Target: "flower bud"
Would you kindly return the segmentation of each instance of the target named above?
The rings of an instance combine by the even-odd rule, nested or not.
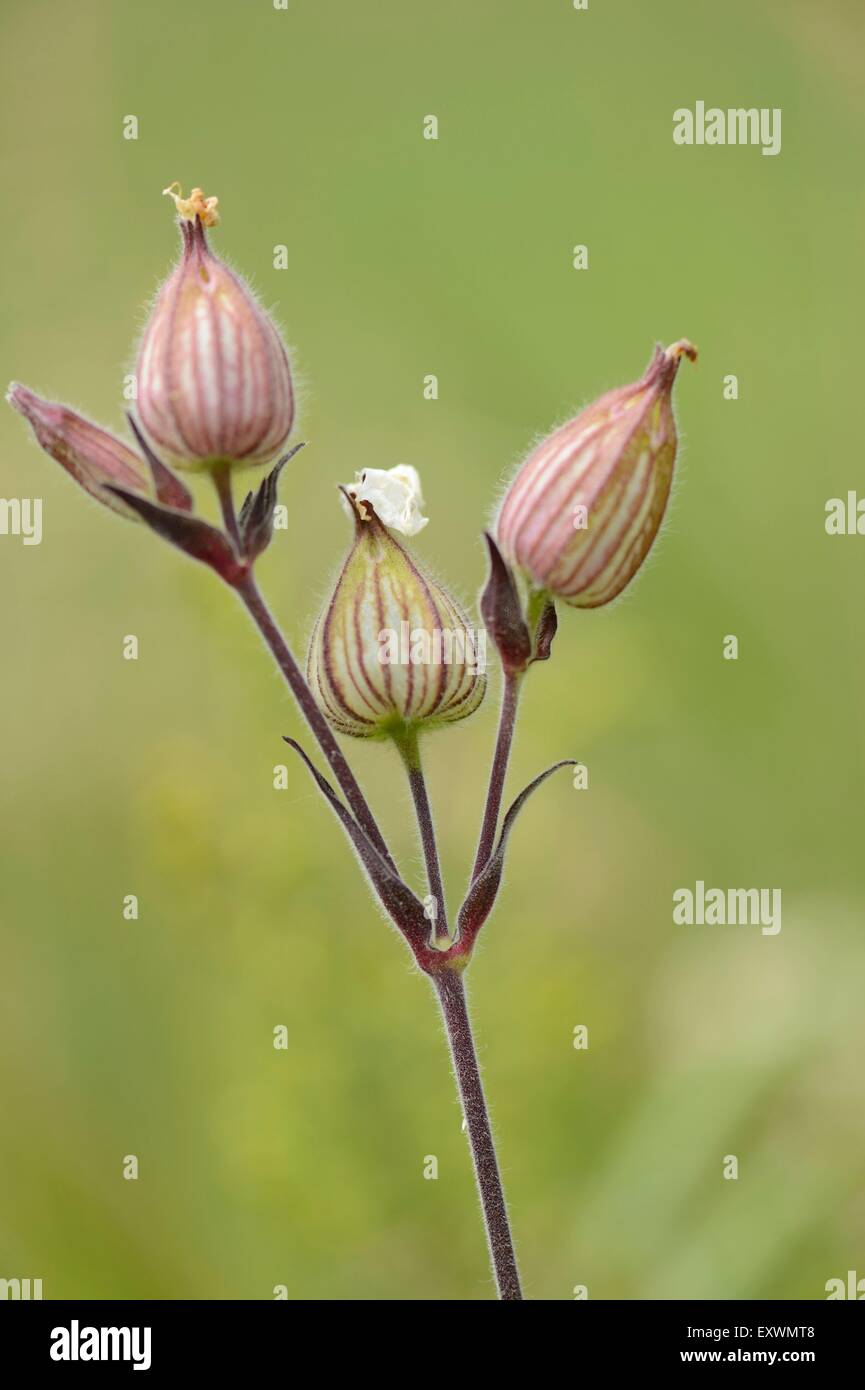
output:
[[[308,680],[319,705],[338,732],[359,737],[401,736],[421,724],[428,727],[465,718],[479,706],[485,693],[485,632],[473,633],[462,610],[442,586],[424,574],[380,520],[368,499],[360,501],[343,490],[354,516],[355,538],[331,598],[318,620],[311,639],[307,667]]]
[[[216,198],[205,199],[198,188],[185,200],[172,187],[164,191],[175,199],[183,241],[182,258],[160,292],[141,341],[137,370],[139,417],[150,438],[181,468],[202,469],[221,464],[251,466],[268,462],[277,454],[291,431],[294,413],[294,396],[287,354],[278,332],[245,283],[210,251],[204,228],[217,224]]]
[[[140,457],[113,435],[90,422],[66,406],[45,401],[22,385],[13,382],[7,393],[7,400],[29,423],[41,447],[63,467],[77,483],[100,502],[122,515],[137,520],[136,514],[109,490],[110,485],[120,487],[129,492],[149,496],[152,490],[146,465]]]
[[[641,566],[659,530],[669,495],[678,441],[670,396],[682,355],[696,361],[696,349],[685,339],[664,350],[658,347],[643,377],[632,385],[609,392],[545,439],[525,460],[503,499],[497,522],[497,541],[505,557],[526,576],[530,584],[576,607],[598,607],[612,600],[625,588]]]

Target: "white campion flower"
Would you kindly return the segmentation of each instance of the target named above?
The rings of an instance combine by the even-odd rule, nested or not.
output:
[[[362,517],[364,503],[368,503],[383,525],[409,537],[416,536],[428,523],[429,518],[422,515],[424,504],[420,479],[417,470],[409,465],[399,465],[387,470],[369,468],[356,473],[356,482],[345,485],[345,490],[357,505]]]

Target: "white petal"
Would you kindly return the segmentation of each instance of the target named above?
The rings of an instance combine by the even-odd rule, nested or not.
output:
[[[346,491],[358,502],[369,502],[381,522],[386,526],[407,536],[414,536],[428,524],[428,518],[422,515],[423,499],[419,475],[413,467],[408,465],[398,465],[390,470],[366,469],[357,474],[355,483],[346,485]]]

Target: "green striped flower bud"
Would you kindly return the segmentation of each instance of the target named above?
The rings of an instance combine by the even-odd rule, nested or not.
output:
[[[383,474],[362,475],[359,485],[342,489],[354,517],[355,535],[332,596],[316,623],[309,649],[307,673],[311,690],[336,731],[356,737],[392,737],[402,740],[421,726],[428,728],[460,720],[479,707],[486,689],[486,632],[472,629],[463,610],[439,583],[425,575],[377,515],[376,506],[396,518],[391,496],[394,470],[390,470],[390,488],[369,486],[369,476],[384,478]],[[412,530],[419,529],[418,520],[412,518]]]

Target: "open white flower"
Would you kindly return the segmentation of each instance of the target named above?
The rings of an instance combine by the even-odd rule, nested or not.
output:
[[[368,503],[382,524],[409,537],[416,535],[428,524],[429,519],[421,514],[424,504],[419,474],[411,465],[398,465],[388,470],[365,469],[357,473],[355,483],[345,485],[345,490],[358,506],[363,517],[363,503]]]

